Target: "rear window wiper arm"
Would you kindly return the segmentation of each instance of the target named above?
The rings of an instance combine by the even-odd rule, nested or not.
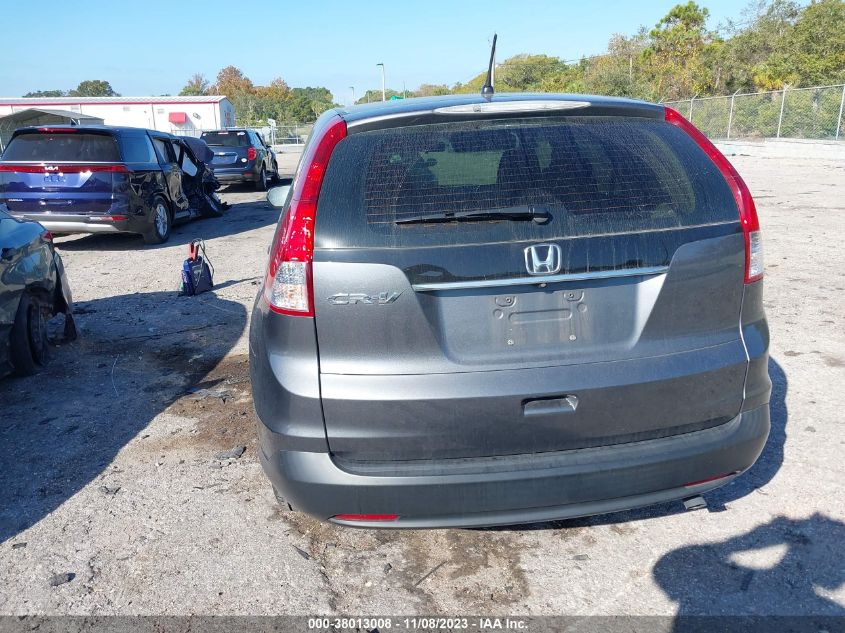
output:
[[[539,223],[544,223],[550,219],[549,209],[542,205],[523,205],[511,207],[487,210],[459,211],[444,211],[411,217],[397,218],[395,224],[435,223],[469,221],[500,220],[526,221],[533,220]]]

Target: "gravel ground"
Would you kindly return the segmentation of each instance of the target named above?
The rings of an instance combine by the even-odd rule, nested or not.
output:
[[[749,474],[708,496],[710,511],[683,512],[679,503],[601,517],[503,529],[388,532],[343,529],[279,510],[258,465],[247,365],[248,312],[259,285],[276,214],[258,194],[238,188],[223,194],[234,205],[223,218],[204,220],[178,228],[167,245],[149,248],[130,236],[57,238],[75,296],[81,336],[77,342],[56,346],[50,368],[37,377],[0,381],[0,614],[406,614],[413,613],[570,614],[845,614],[845,505],[841,504],[843,435],[840,402],[845,374],[843,328],[845,273],[845,163],[733,158],[755,194],[764,229],[767,264],[766,303],[772,333],[773,431],[763,457]],[[188,239],[204,236],[216,271],[217,292],[194,298],[177,298],[178,273]],[[244,446],[241,457],[224,457],[220,453]]]

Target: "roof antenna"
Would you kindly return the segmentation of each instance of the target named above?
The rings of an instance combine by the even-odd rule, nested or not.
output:
[[[491,100],[494,93],[494,89],[492,81],[493,69],[494,64],[497,36],[494,32],[487,75],[485,84],[481,87],[481,94],[486,100]]]

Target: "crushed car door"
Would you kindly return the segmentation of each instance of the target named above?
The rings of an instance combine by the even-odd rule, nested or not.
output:
[[[154,137],[153,140],[165,180],[171,204],[174,218],[180,218],[187,217],[189,213],[189,201],[182,188],[182,172],[177,163],[177,158],[172,145],[168,140]]]
[[[223,210],[223,205],[214,193],[219,185],[201,157],[194,149],[203,150],[207,159],[214,155],[205,144],[197,139],[187,139],[179,142],[178,164],[181,169],[183,190],[189,199],[191,216],[219,216]]]
[[[175,167],[174,172],[178,173],[179,193],[182,197],[185,205],[183,211],[174,213],[174,217],[191,217],[197,215],[191,210],[190,197],[188,194],[189,182],[192,175],[196,175],[197,167],[185,158],[186,151],[184,146],[180,141],[172,140],[170,143],[175,159]],[[187,166],[192,173],[186,173],[183,165]]]

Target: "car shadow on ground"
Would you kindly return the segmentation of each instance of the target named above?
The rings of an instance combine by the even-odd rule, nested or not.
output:
[[[150,292],[111,297],[79,303],[76,318],[80,333],[77,341],[52,348],[50,364],[39,374],[24,378],[8,378],[0,381],[0,464],[0,542],[6,541],[41,520],[100,475],[125,445],[141,434],[155,417],[199,385],[208,386],[208,376],[238,341],[246,326],[246,309],[239,303],[221,299],[211,292],[193,297],[180,297],[174,292]]]
[[[256,229],[275,224],[279,217],[279,210],[272,207],[265,199],[255,201],[232,203],[221,218],[200,218],[174,226],[168,241],[162,244],[150,245],[144,243],[142,236],[133,234],[93,234],[56,237],[55,244],[59,250],[76,251],[133,251],[145,249],[157,249],[188,244],[193,239],[211,240],[215,238],[232,236]]]
[[[654,579],[668,597],[679,605],[674,630],[689,631],[689,616],[714,615],[735,615],[758,616],[757,624],[772,630],[840,630],[845,610],[830,594],[840,589],[845,581],[845,568],[842,563],[842,544],[845,540],[845,524],[817,512],[808,518],[795,520],[780,516],[742,535],[722,541],[679,548],[662,556],[653,568]],[[823,622],[803,622],[809,628],[785,626],[770,619],[777,616],[809,615],[820,616],[839,616],[836,627],[825,626]],[[709,630],[724,630],[711,620]],[[752,631],[750,620],[743,629]],[[735,627],[727,630],[741,630]]]
[[[795,519],[779,516],[745,534],[718,542],[683,547],[663,555],[654,566],[652,573],[657,584],[679,606],[673,629],[679,631],[697,630],[696,625],[709,629],[754,631],[773,630],[839,630],[845,610],[830,594],[840,589],[845,581],[845,567],[842,563],[842,545],[845,540],[845,524],[820,512],[804,519]],[[773,386],[770,404],[772,428],[764,451],[752,469],[734,482],[707,495],[709,504],[719,510],[729,503],[761,489],[775,477],[783,461],[788,415],[785,398],[788,386],[787,377],[778,363],[770,358],[769,371]],[[798,619],[772,620],[777,616],[837,616],[835,621]],[[741,621],[736,618],[701,620],[700,615],[716,616],[731,615],[749,615],[749,620]]]
[[[254,184],[250,183],[230,183],[222,186],[218,193],[253,193],[265,196],[267,191],[262,191],[256,188]],[[287,185],[291,184],[291,177],[282,177],[277,180],[270,182],[268,186],[268,190],[274,187]]]
[[[771,428],[768,439],[760,456],[751,469],[728,484],[704,495],[708,503],[708,510],[712,512],[725,511],[727,503],[736,501],[763,487],[775,477],[783,461],[788,417],[786,398],[788,387],[788,380],[780,364],[770,357],[768,367],[769,375],[772,381],[772,391],[770,399]],[[483,530],[536,530],[559,529],[608,525],[673,515],[686,512],[680,501],[676,501],[647,507],[595,516],[511,526],[479,528]]]

